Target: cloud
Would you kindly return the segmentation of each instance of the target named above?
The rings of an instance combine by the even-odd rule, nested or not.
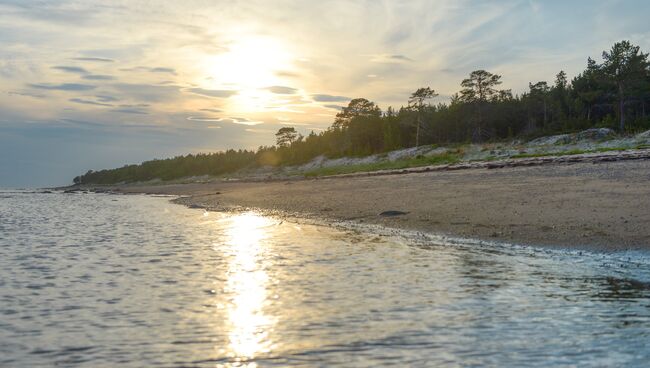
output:
[[[270,91],[271,93],[278,94],[294,94],[299,91],[295,88],[283,86],[271,86],[263,89]]]
[[[37,98],[44,98],[47,96],[40,94],[24,91],[8,91],[7,94],[10,95],[14,95],[30,97]]]
[[[330,95],[324,94],[313,94],[312,97],[314,101],[319,102],[346,102],[351,100],[351,98],[343,96]]]
[[[86,74],[87,70],[81,67],[73,66],[55,66],[51,68],[54,69],[70,73],[81,74]]]
[[[97,62],[110,63],[115,61],[113,59],[97,57],[75,57],[77,58],[72,58],[72,60],[82,61]]]
[[[117,109],[109,110],[112,112],[121,113],[130,114],[147,115],[148,113],[139,109],[123,108],[119,108],[121,109]]]
[[[256,125],[263,124],[263,122],[259,121],[253,121],[249,119],[245,118],[235,117],[231,117],[232,123],[236,124],[253,126]]]
[[[254,121],[246,118],[236,117],[229,117],[225,118],[217,117],[190,116],[190,117],[185,118],[190,121],[203,122],[214,122],[236,124],[240,125],[253,126],[258,125],[264,123],[261,121]]]
[[[145,72],[158,73],[167,73],[169,74],[176,75],[176,73],[175,69],[166,67],[151,67],[140,66],[136,67],[119,69],[122,71],[130,72],[135,71]]]
[[[272,134],[276,133],[276,131],[268,129],[247,128],[246,128],[245,131],[248,132],[260,134]]]
[[[125,98],[129,98],[133,100],[149,102],[161,102],[176,101],[180,95],[178,87],[174,86],[164,86],[147,84],[116,83],[118,84],[109,85],[120,93],[120,97]]]
[[[89,80],[114,80],[115,78],[115,77],[108,75],[86,75],[81,77],[84,79]]]
[[[224,110],[213,108],[203,108],[205,109],[200,109],[200,111],[202,111],[218,113],[222,112]]]
[[[215,90],[199,88],[190,88],[185,90],[198,95],[210,97],[223,98],[228,98],[238,93],[238,91],[234,90]]]
[[[167,73],[175,75],[176,73],[175,69],[171,68],[161,67],[154,67],[156,68],[152,68],[148,71],[155,73]]]
[[[71,102],[75,102],[75,103],[91,105],[102,106],[111,107],[115,105],[99,102],[89,100],[85,100],[80,98],[73,98],[68,100]]]
[[[91,90],[96,88],[96,86],[92,85],[72,83],[54,84],[47,84],[40,83],[36,84],[28,84],[29,87],[38,89],[49,90],[73,91],[84,91]]]
[[[322,106],[327,108],[331,108],[330,109],[342,110],[343,106],[331,104],[326,104]]]
[[[119,99],[113,96],[107,95],[96,95],[95,97],[98,101],[103,102],[111,102],[118,101]]]
[[[300,74],[294,72],[288,71],[278,71],[274,74],[280,77],[296,78],[300,76]]]
[[[119,107],[128,108],[139,108],[152,106],[149,104],[139,103],[141,104],[120,104]]]
[[[190,116],[186,118],[188,121],[207,122],[224,122],[224,119],[219,117],[204,117],[194,116]]]
[[[404,55],[394,54],[393,55],[387,54],[378,54],[376,55],[371,55],[370,62],[377,63],[400,63],[413,61],[413,60]]]

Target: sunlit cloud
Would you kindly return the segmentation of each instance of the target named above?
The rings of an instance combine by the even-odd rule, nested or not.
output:
[[[213,117],[215,118],[209,117],[204,117],[190,116],[186,118],[186,119],[190,121],[205,122],[224,122],[224,119],[219,117]]]
[[[275,73],[278,77],[289,78],[299,78],[300,76],[300,74],[296,72],[293,72],[284,70],[282,71],[276,71]]]
[[[275,94],[294,94],[298,92],[299,91],[295,88],[288,87],[284,86],[272,86],[270,87],[266,87],[265,90],[267,90]]]
[[[229,118],[234,124],[247,125],[252,126],[262,124],[264,123],[261,121],[253,121],[249,119],[245,118],[231,117],[233,118]]]
[[[203,122],[213,122],[234,124],[252,126],[263,124],[263,121],[256,121],[245,118],[235,117],[228,117],[224,118],[218,117],[210,117],[192,116],[185,118],[190,121]]]
[[[210,112],[217,113],[223,112],[223,110],[222,109],[210,108],[202,108],[204,109],[200,109],[200,111]]]
[[[198,95],[209,97],[220,98],[228,98],[239,93],[235,90],[213,90],[201,88],[190,88],[185,90]]]

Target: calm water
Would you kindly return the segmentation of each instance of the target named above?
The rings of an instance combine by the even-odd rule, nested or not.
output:
[[[84,194],[36,194],[0,191],[0,366],[174,367],[179,366],[437,366],[646,366],[650,358],[650,262],[645,254],[598,255],[493,246],[445,245],[288,222],[251,213],[231,214],[209,213],[172,204],[165,198]]]

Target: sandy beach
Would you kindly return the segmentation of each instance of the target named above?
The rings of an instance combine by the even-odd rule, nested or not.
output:
[[[183,204],[215,210],[250,209],[299,217],[354,221],[400,229],[415,230],[452,236],[503,241],[520,244],[608,251],[635,249],[650,250],[650,160],[557,164],[537,166],[411,173],[407,174],[265,182],[232,182],[144,186],[124,186],[113,189],[126,193],[153,193],[191,196],[176,201]],[[407,212],[397,216],[380,216],[383,211]]]

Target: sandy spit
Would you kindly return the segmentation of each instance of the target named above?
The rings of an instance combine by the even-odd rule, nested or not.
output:
[[[253,209],[299,217],[349,221],[458,237],[503,241],[517,244],[606,251],[631,250],[650,250],[650,159],[628,161],[566,162],[535,166],[502,167],[497,169],[479,168],[468,170],[414,172],[397,175],[364,176],[265,182],[229,182],[144,186],[124,186],[111,189],[126,193],[152,193],[190,196],[177,200],[182,204],[214,210]],[[399,211],[407,213],[395,216],[380,216],[383,211]]]

